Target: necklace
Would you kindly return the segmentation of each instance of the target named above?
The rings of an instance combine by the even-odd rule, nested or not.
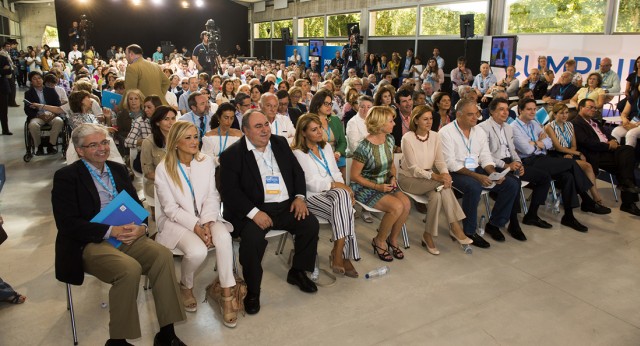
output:
[[[414,132],[414,133],[416,137],[419,141],[424,142],[428,141],[430,135],[430,131],[428,131],[425,138],[424,139],[420,138],[420,136],[416,133],[418,132]]]

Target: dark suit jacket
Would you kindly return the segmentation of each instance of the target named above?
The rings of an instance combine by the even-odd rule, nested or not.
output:
[[[297,123],[298,118],[303,114],[301,110],[295,107],[289,107],[288,110],[288,114],[290,119],[295,127]]]
[[[431,130],[438,133],[441,120],[441,118],[440,114],[436,111],[434,111],[433,114],[433,119],[432,126]],[[456,114],[453,110],[449,116],[450,122],[454,121],[456,118]]]
[[[398,76],[401,77],[405,67],[406,61],[406,57],[402,57],[399,64],[398,72]],[[409,70],[415,63],[415,56],[412,56],[410,60],[410,64],[408,67]],[[411,72],[409,76],[413,75],[412,74]]]
[[[43,87],[43,92],[45,100],[45,105],[57,106],[61,106],[61,102],[57,93],[54,88]],[[35,103],[41,103],[41,102],[34,88],[30,88],[25,92],[24,99],[30,102]],[[38,115],[38,110],[32,108],[26,104],[24,106],[24,110],[27,116],[27,120],[30,120]]]
[[[598,136],[593,129],[580,115],[571,120],[572,124],[573,122],[578,151],[584,154],[586,159],[591,164],[596,177],[599,170],[600,153],[605,153],[609,151],[609,144],[601,142]],[[598,126],[602,132],[606,135],[609,141],[614,138],[603,131],[598,123]]]
[[[394,138],[395,144],[396,146],[400,146],[402,137],[403,136],[402,129],[402,117],[400,113],[399,109],[395,109],[396,115],[397,116],[393,119],[395,123],[392,131],[392,135]]]
[[[56,278],[60,281],[77,285],[82,285],[84,278],[84,273],[82,255],[85,245],[89,243],[100,243],[108,230],[108,225],[89,222],[100,210],[100,201],[98,193],[90,173],[80,159],[74,163],[58,170],[54,176],[52,195],[52,204],[54,217],[58,231],[56,240],[55,261]],[[118,192],[124,190],[141,205],[137,193],[130,180],[125,166],[107,160],[107,165],[111,170]]]
[[[244,135],[240,140],[229,146],[220,156],[221,196],[224,201],[224,218],[233,224],[235,230],[240,231],[248,220],[246,216],[254,207],[262,209],[264,203],[264,188],[259,169],[253,152],[247,150],[247,139]],[[273,152],[291,200],[297,195],[306,195],[306,185],[304,173],[285,138],[277,135],[271,135],[270,141]]]
[[[532,91],[534,95],[534,99],[539,100],[541,100],[546,94],[548,90],[548,83],[544,80],[541,79],[536,83],[534,88]]]
[[[11,91],[10,90],[10,82],[13,82],[13,78],[9,81],[8,77],[14,72],[11,68],[10,62],[8,58],[0,54],[0,95],[9,95]]]

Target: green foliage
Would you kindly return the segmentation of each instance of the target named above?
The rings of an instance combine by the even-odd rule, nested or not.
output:
[[[259,23],[254,24],[254,35],[256,39],[267,39],[271,37],[269,32],[271,29],[271,22],[263,22]]]
[[[640,32],[640,2],[637,0],[620,0],[618,15],[615,32]]]
[[[324,37],[324,16],[319,16],[317,17],[310,17],[301,19],[302,23],[302,35],[299,35],[299,37]]]
[[[343,37],[347,36],[347,23],[360,23],[360,13],[352,13],[350,14],[346,14],[334,15],[328,16],[328,37]]]
[[[474,13],[474,32],[478,35],[485,35],[486,14],[485,12],[480,13],[469,11],[457,11],[449,9],[445,7],[433,6],[421,7],[421,18],[420,35],[458,35],[460,32],[460,15]]]
[[[514,33],[600,33],[604,32],[605,13],[607,1],[603,0],[510,0],[508,4],[508,17],[507,32]],[[637,0],[628,0],[626,1],[637,3]]]
[[[58,29],[55,27],[50,26],[46,25],[45,28],[42,39],[42,45],[47,45],[51,47],[59,48],[60,44],[59,43]]]
[[[276,38],[282,38],[281,28],[289,28],[292,35],[293,33],[293,20],[283,20],[279,21],[274,21],[273,24],[273,37]]]
[[[414,36],[416,32],[417,8],[394,9],[390,10],[372,11],[370,13],[370,25],[373,30],[369,32],[371,36]]]

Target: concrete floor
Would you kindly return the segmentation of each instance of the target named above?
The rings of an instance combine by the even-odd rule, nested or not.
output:
[[[411,246],[404,261],[392,261],[389,275],[374,280],[339,278],[334,286],[320,289],[316,295],[305,294],[286,283],[287,257],[273,255],[277,242],[271,241],[263,262],[265,270],[260,314],[241,317],[234,330],[222,326],[220,310],[211,303],[202,303],[205,286],[214,278],[214,256],[210,256],[196,278],[195,293],[199,300],[199,312],[187,315],[189,320],[176,326],[177,334],[189,345],[225,344],[230,345],[370,345],[374,344],[453,345],[640,345],[640,223],[638,218],[620,212],[607,183],[599,182],[600,191],[614,211],[611,215],[599,216],[576,211],[576,216],[591,229],[583,234],[559,225],[560,216],[541,209],[540,216],[555,225],[550,231],[524,226],[528,242],[518,242],[508,236],[505,243],[491,242],[491,249],[474,249],[473,255],[466,255],[445,236],[444,222],[437,243],[442,255],[431,256],[420,245],[422,215],[412,210],[408,224]],[[24,116],[20,108],[10,108],[12,136],[0,136],[1,162],[6,164],[8,180],[1,195],[1,210],[10,239],[0,247],[0,276],[29,298],[22,306],[0,303],[0,345],[69,345],[72,341],[69,317],[66,309],[65,286],[54,278],[54,244],[56,233],[50,202],[51,177],[64,164],[60,156],[35,157],[30,163],[23,162],[24,149],[23,134]],[[101,308],[101,302],[107,302],[109,286],[89,276],[83,286],[73,288],[80,344],[101,346],[108,337],[108,308]],[[141,290],[138,299],[143,336],[131,343],[149,346],[158,327],[150,291]],[[357,220],[357,229],[362,258],[356,265],[361,274],[384,264],[372,255],[369,243],[377,227]],[[328,268],[330,230],[322,225],[319,249],[321,267]],[[292,247],[289,241],[285,253]]]

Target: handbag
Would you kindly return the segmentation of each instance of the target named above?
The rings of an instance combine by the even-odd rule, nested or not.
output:
[[[232,304],[235,312],[242,311],[244,316],[244,299],[246,296],[248,291],[247,289],[247,285],[244,279],[239,276],[238,274],[234,273],[234,277],[236,282],[235,286],[231,288],[231,296],[234,298]],[[222,289],[219,277],[216,277],[211,284],[206,287],[206,292],[205,303],[209,297],[213,300],[222,306],[223,306],[222,295]]]

